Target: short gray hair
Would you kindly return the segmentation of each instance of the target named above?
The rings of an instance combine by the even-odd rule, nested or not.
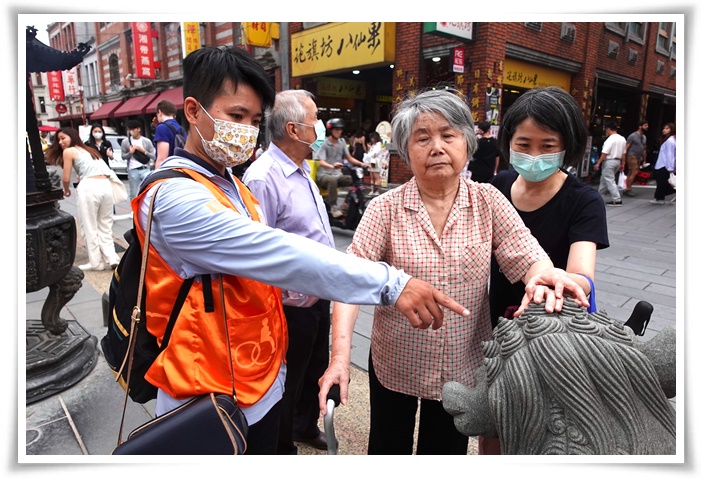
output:
[[[451,126],[463,132],[467,145],[468,161],[477,147],[477,140],[474,128],[474,121],[467,105],[458,91],[445,89],[425,90],[417,95],[404,100],[395,107],[395,112],[391,123],[392,141],[401,159],[409,165],[408,144],[414,124],[420,115],[424,113],[432,113],[441,115],[448,121]]]
[[[283,139],[286,134],[285,129],[285,125],[290,121],[302,123],[304,121],[306,114],[303,103],[306,98],[314,99],[314,95],[309,91],[301,89],[292,89],[290,90],[285,90],[276,94],[275,100],[273,108],[266,113],[266,137],[268,144],[272,141]]]

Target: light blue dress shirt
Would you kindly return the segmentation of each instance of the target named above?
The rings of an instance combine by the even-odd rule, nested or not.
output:
[[[247,213],[235,184],[190,159],[172,155],[162,163],[161,168],[185,168],[194,170],[206,176],[226,194],[241,213],[217,206],[218,202],[205,186],[188,178],[172,178],[165,181],[158,191],[151,228],[151,243],[171,269],[184,278],[208,274],[225,274],[249,278],[281,288],[340,302],[373,305],[394,305],[411,275],[381,262],[373,262],[351,256],[330,247],[320,247],[316,241],[264,225],[252,220]],[[281,399],[284,385],[285,368],[284,363],[277,381],[259,402],[243,410],[250,424],[257,422]],[[160,414],[181,404],[160,390],[155,412]],[[138,216],[141,226],[145,228],[152,188],[141,204]]]
[[[272,142],[267,150],[249,166],[243,177],[244,182],[260,203],[269,226],[274,227],[309,238],[323,245],[335,247],[327,211],[317,185],[310,177],[310,168],[306,161],[299,167],[281,150]],[[296,307],[309,307],[317,301],[317,297],[286,290],[283,293],[283,304]]]

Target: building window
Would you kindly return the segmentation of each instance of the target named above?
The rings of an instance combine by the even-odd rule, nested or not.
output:
[[[671,59],[676,59],[676,24],[673,22],[660,22],[658,30],[656,44],[656,50],[657,52],[667,56]]]
[[[120,85],[120,80],[119,69],[118,58],[116,54],[111,54],[108,61],[109,63],[110,85],[115,86]]]
[[[36,86],[43,86],[41,73],[37,72],[36,74],[35,72],[35,82]]]
[[[629,22],[628,25],[627,39],[635,42],[640,44],[644,44],[645,35],[646,31],[646,23],[642,22]]]
[[[625,35],[626,33],[626,29],[627,23],[625,22],[607,22],[606,24],[606,28],[621,35]]]
[[[542,29],[542,22],[525,22],[525,27],[540,32]]]
[[[38,101],[40,109],[40,113],[46,113],[46,109],[45,98],[42,96],[38,96]]]

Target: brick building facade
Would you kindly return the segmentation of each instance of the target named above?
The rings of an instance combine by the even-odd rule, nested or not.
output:
[[[368,122],[373,125],[390,120],[392,107],[406,95],[427,87],[452,87],[463,93],[476,121],[487,119],[498,129],[501,116],[522,92],[535,86],[560,85],[575,97],[589,123],[594,155],[604,140],[603,124],[609,119],[616,119],[625,135],[635,130],[640,119],[649,119],[652,150],[663,123],[676,120],[676,53],[675,22],[508,22],[451,24],[408,22],[385,24],[374,22],[349,24],[292,22],[280,24],[280,34],[269,48],[247,46],[241,22],[211,22],[199,24],[201,45],[233,45],[249,49],[266,68],[277,90],[288,88],[305,88],[316,94],[321,119],[338,116],[346,118],[348,134]],[[158,94],[182,87],[182,23],[152,23],[153,59],[159,67],[155,81],[135,79],[131,25],[123,23],[94,23],[95,45],[99,75],[99,99],[104,108],[90,112],[90,121],[98,120],[122,130],[126,120],[135,117],[144,123],[147,135]],[[53,47],[68,50],[84,39],[77,38],[78,29],[66,23],[49,26]],[[111,115],[120,103],[150,93],[155,99],[138,114],[122,118]],[[412,175],[405,165],[393,157],[390,168],[389,183],[403,183]],[[336,60],[299,74],[301,64],[338,53]],[[353,56],[362,48],[377,47],[386,48],[383,56]],[[464,51],[462,71],[453,65],[459,50]],[[585,167],[580,173],[586,177],[589,169]],[[113,103],[111,112],[103,105]],[[360,30],[348,33],[355,25]],[[383,36],[372,36],[381,30]]]

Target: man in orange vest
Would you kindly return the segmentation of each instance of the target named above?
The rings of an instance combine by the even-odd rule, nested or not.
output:
[[[283,311],[281,289],[346,303],[396,306],[417,329],[442,326],[443,306],[467,317],[469,311],[430,285],[388,265],[352,257],[329,247],[321,248],[316,241],[267,226],[261,208],[249,190],[227,169],[245,162],[253,153],[264,112],[274,104],[275,91],[264,69],[245,49],[222,47],[202,47],[184,59],[184,112],[189,132],[182,155],[168,157],[160,167],[184,171],[190,178],[163,179],[154,207],[146,277],[147,329],[160,340],[163,336],[172,304],[184,279],[196,277],[165,350],[159,355],[145,377],[159,389],[155,412],[158,416],[203,393],[235,393],[249,424],[248,454],[275,454],[286,371],[287,327]],[[151,185],[132,202],[137,231],[142,241],[153,190]]]

